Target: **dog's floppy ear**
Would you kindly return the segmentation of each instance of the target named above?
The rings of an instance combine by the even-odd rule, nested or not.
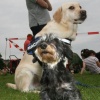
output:
[[[61,21],[62,17],[62,8],[61,7],[59,8],[58,9],[54,14],[53,17],[55,21],[59,23]]]
[[[73,58],[73,53],[69,46],[67,45],[69,44],[63,43],[63,50],[65,57],[66,57],[70,60],[74,59]]]

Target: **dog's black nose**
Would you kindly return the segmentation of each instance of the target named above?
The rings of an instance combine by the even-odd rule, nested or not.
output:
[[[83,15],[86,15],[86,10],[82,10],[79,12]]]
[[[87,15],[86,17],[86,10],[82,10],[80,11],[81,17],[82,20],[86,19]]]
[[[41,48],[42,49],[46,49],[47,45],[44,41],[43,44],[42,42],[40,46]]]

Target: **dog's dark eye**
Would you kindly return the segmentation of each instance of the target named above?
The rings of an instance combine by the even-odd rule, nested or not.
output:
[[[81,10],[81,8],[83,7],[79,6]]]
[[[76,8],[74,6],[70,6],[69,8],[70,10],[74,10]]]

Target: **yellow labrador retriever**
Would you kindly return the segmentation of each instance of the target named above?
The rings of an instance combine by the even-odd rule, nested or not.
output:
[[[48,23],[36,36],[36,37],[41,36],[43,36],[45,34],[53,33],[59,37],[60,38],[68,38],[72,40],[74,40],[76,36],[77,30],[77,24],[81,24],[86,18],[86,10],[83,10],[79,3],[77,2],[69,2],[64,4],[54,13],[53,18],[54,19],[49,22]],[[21,61],[16,69],[15,74],[15,84],[9,83],[7,83],[7,86],[13,88],[13,89],[17,89],[23,92],[27,92],[36,90],[38,89],[40,85],[39,86],[39,82],[41,78],[42,73],[42,69],[38,62],[34,63],[32,63],[33,57],[32,55],[28,55],[27,52],[26,52],[22,59],[21,60]]]

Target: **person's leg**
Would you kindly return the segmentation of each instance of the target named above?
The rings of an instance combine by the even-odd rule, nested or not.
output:
[[[32,30],[33,36],[34,36],[39,32],[42,30],[42,29],[46,24],[42,25],[40,25],[29,28]]]
[[[34,37],[38,32],[39,26],[35,26],[30,28],[33,34]]]

